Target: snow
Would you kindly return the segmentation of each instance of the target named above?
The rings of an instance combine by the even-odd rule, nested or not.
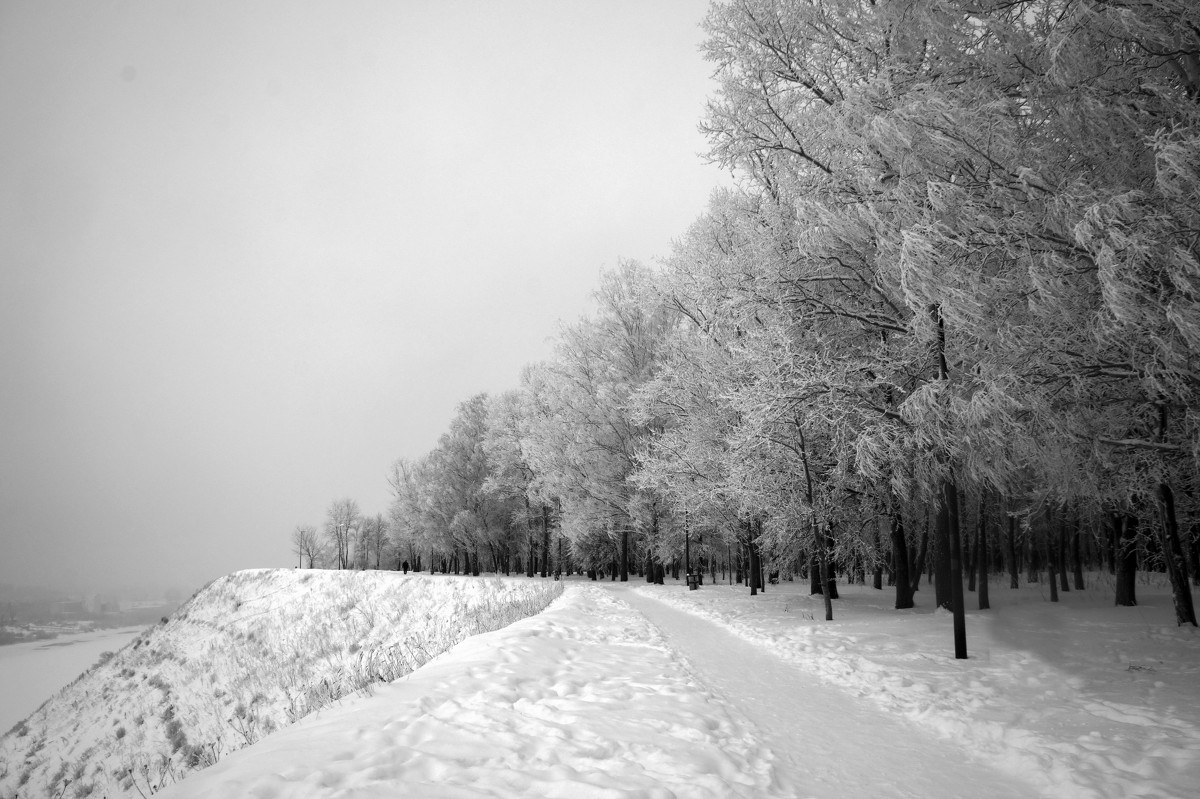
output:
[[[129,645],[76,678],[0,741],[0,797],[59,795],[67,788],[114,798],[147,795],[207,765],[370,683],[403,675],[475,633],[498,628],[543,609],[561,590],[561,583],[516,579],[420,576],[383,572],[264,569],[236,572],[211,583],[163,623],[145,630]]]
[[[18,643],[0,646],[0,731],[6,731],[37,709],[43,701],[93,663],[106,651],[115,652],[127,644],[141,631],[141,627],[107,629],[59,636],[53,639]]]
[[[824,622],[821,598],[807,596],[807,584],[784,582],[753,598],[743,586],[707,585],[690,592],[684,586],[431,576],[356,584],[357,607],[383,607],[381,595],[403,589],[406,601],[428,616],[438,604],[421,597],[457,596],[454,615],[503,589],[566,584],[566,591],[544,611],[463,641],[405,676],[358,691],[165,788],[158,795],[180,799],[207,797],[586,797],[996,797],[1193,797],[1200,784],[1200,633],[1174,625],[1169,591],[1158,575],[1142,579],[1135,608],[1113,608],[1111,583],[1105,575],[1090,575],[1091,589],[1066,593],[1051,605],[1037,583],[1009,591],[1006,580],[992,580],[992,611],[968,611],[969,660],[953,659],[950,615],[930,609],[933,593],[923,585],[914,610],[894,611],[891,591],[842,584],[833,622]],[[310,616],[333,615],[336,593],[311,601]],[[254,612],[251,602],[226,626],[243,630]],[[336,646],[341,668],[351,663],[346,646]]]
[[[706,618],[679,610],[691,603],[670,601],[689,595],[661,588],[629,591],[622,597],[663,631],[670,645],[685,656],[690,666],[708,684],[718,688],[727,703],[738,706],[755,721],[767,747],[777,755],[777,775],[790,790],[786,795],[898,797],[963,796],[962,786],[970,786],[973,799],[1028,797],[1031,785],[964,758],[947,759],[947,747],[922,727],[887,714],[818,679],[798,664],[778,657],[769,648],[758,646],[727,629],[717,628]],[[725,599],[737,605],[750,598],[740,591],[733,597],[725,590]],[[902,784],[895,784],[897,775],[903,775]]]
[[[881,717],[903,718],[985,763],[1027,780],[1043,795],[1058,797],[1191,797],[1200,794],[1200,633],[1194,627],[1176,627],[1165,578],[1155,575],[1138,587],[1138,607],[1114,608],[1110,577],[1089,574],[1093,589],[1060,594],[1061,602],[1052,605],[1036,582],[1011,591],[994,576],[990,587],[992,610],[967,612],[969,660],[953,659],[950,615],[929,611],[931,589],[923,586],[916,610],[894,611],[891,592],[855,585],[841,587],[832,622],[825,622],[821,597],[807,597],[807,585],[783,584],[753,599],[742,587],[708,586],[693,592],[644,587],[636,590],[718,624],[844,693],[868,701]],[[967,593],[968,607],[974,607],[975,595]]]
[[[172,787],[167,797],[524,796],[1115,797],[1191,797],[1200,785],[1200,638],[1194,629],[1173,627],[1169,595],[1162,584],[1142,584],[1137,608],[1116,608],[1102,577],[1100,586],[1048,604],[1036,584],[1012,591],[994,584],[992,611],[968,613],[971,659],[953,659],[949,615],[929,610],[930,590],[919,592],[917,610],[895,611],[890,592],[842,585],[834,622],[824,622],[821,602],[798,583],[778,585],[753,598],[744,587],[572,583],[564,596],[541,614],[466,642],[406,678],[318,714]]]
[[[261,799],[332,796],[509,797],[708,797],[781,795],[772,782],[771,754],[763,747],[750,722],[697,680],[652,624],[599,587],[576,584],[543,613],[492,633],[476,636],[407,677],[311,717],[221,761],[159,795],[165,798],[251,796]]]

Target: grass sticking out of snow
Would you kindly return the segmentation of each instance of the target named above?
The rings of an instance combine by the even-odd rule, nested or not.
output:
[[[255,570],[234,573],[211,583],[163,623],[149,629],[123,649],[92,667],[0,740],[0,796],[68,795],[145,796],[347,695],[407,674],[471,635],[497,629],[541,610],[562,592],[561,584],[537,580],[410,575],[381,572]]]

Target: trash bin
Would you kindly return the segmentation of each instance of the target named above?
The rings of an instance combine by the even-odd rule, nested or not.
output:
[[[699,581],[700,577],[696,574],[687,574],[687,582],[689,590],[697,590],[699,585]]]

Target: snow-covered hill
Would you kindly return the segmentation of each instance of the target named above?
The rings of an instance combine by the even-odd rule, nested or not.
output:
[[[808,584],[784,582],[753,598],[743,586],[706,585],[701,589],[568,579],[565,594],[540,614],[466,641],[415,672],[365,695],[348,698],[166,790],[170,799],[322,799],[347,796],[447,798],[608,797],[891,799],[1193,799],[1200,784],[1200,633],[1174,625],[1169,589],[1159,574],[1138,583],[1138,607],[1114,608],[1110,577],[1092,574],[1086,591],[1072,591],[1051,604],[1034,583],[1011,591],[1003,580],[993,585],[992,610],[968,612],[969,660],[954,659],[949,613],[931,610],[932,592],[922,588],[916,610],[894,611],[890,593],[861,585],[842,585],[833,623],[825,621],[820,597],[808,596]]]
[[[235,573],[214,581],[162,623],[150,628],[122,650],[87,671],[0,739],[0,796],[146,796],[349,693],[406,674],[470,635],[498,628],[539,611],[561,593],[561,583],[538,580],[401,575],[391,572],[256,570]]]
[[[1141,575],[1137,607],[1115,608],[1110,576],[1089,574],[1088,587],[1049,603],[1036,582],[1010,591],[1006,578],[992,583],[992,610],[967,612],[970,660],[953,659],[949,615],[932,609],[932,593],[923,588],[912,611],[894,611],[890,592],[844,585],[832,622],[824,622],[821,601],[799,582],[776,585],[754,598],[742,586],[708,585],[692,593],[682,586],[563,581],[293,572],[242,572],[214,584],[163,624],[78,681],[0,743],[0,796],[136,796],[158,787],[177,799],[318,799],[331,796],[507,797],[832,797],[886,799],[1191,798],[1200,780],[1200,631],[1174,625],[1170,594],[1162,575]],[[468,634],[523,616],[516,622],[464,642],[400,679],[354,691],[365,680],[386,680]],[[240,751],[231,751],[334,695],[351,694]],[[182,780],[184,757],[226,752],[219,762]]]

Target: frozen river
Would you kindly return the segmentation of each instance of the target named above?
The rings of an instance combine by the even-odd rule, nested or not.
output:
[[[56,639],[0,646],[0,736],[38,708],[42,703],[96,662],[104,651],[117,652],[146,627],[131,627],[60,636]]]

